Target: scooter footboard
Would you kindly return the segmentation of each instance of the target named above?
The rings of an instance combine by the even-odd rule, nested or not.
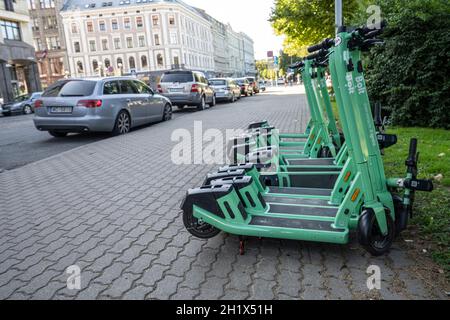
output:
[[[248,216],[240,199],[233,185],[231,184],[225,184],[192,189],[189,190],[180,208],[185,212],[192,212],[193,216],[200,219],[199,213],[206,214],[220,220],[235,221],[243,224],[248,218]]]

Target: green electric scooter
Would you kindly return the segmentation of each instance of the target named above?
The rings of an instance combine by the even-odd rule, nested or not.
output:
[[[418,191],[431,191],[433,187],[431,181],[417,179],[417,140],[411,140],[410,152],[407,162],[408,172],[405,179],[399,178],[386,179],[374,123],[371,114],[364,79],[360,54],[362,49],[375,42],[374,36],[379,34],[369,28],[361,28],[347,33],[346,28],[341,28],[335,41],[330,57],[330,69],[333,81],[339,89],[337,97],[339,111],[344,114],[348,124],[346,139],[349,144],[349,156],[354,159],[354,170],[348,175],[349,187],[341,191],[345,197],[338,207],[324,202],[315,205],[298,204],[299,199],[296,195],[268,196],[268,189],[257,176],[258,170],[252,169],[256,179],[251,175],[212,181],[210,186],[189,191],[182,206],[185,226],[193,234],[201,238],[207,238],[217,235],[221,230],[241,236],[255,236],[337,243],[347,243],[350,229],[357,229],[359,242],[373,255],[383,254],[389,249],[396,233],[404,229],[412,209],[413,192]],[[403,198],[393,197],[393,190],[404,189]],[[321,43],[319,49],[331,44]],[[241,253],[243,253],[243,241],[241,241]]]

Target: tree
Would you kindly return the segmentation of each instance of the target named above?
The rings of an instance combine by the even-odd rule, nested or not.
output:
[[[284,44],[284,49],[287,54],[301,56],[306,55],[306,48],[311,45],[322,41],[324,38],[333,37],[335,33],[335,19],[334,0],[276,0],[271,15],[270,20],[274,29],[277,34],[286,36]],[[352,21],[359,16],[366,3],[366,0],[343,0],[343,13],[346,22]]]

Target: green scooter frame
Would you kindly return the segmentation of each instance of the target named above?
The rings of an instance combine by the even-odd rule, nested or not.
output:
[[[353,161],[354,171],[348,177],[349,187],[342,191],[343,201],[337,206],[330,203],[328,199],[312,197],[304,199],[292,189],[280,190],[287,193],[271,194],[270,189],[262,183],[257,168],[250,169],[245,176],[212,180],[211,185],[198,189],[190,190],[182,206],[185,226],[193,234],[202,238],[208,238],[216,235],[221,230],[235,235],[265,237],[344,244],[348,242],[349,231],[353,229],[357,229],[359,242],[373,255],[381,255],[388,251],[396,233],[395,227],[403,227],[408,214],[412,211],[412,194],[416,191],[431,191],[433,187],[430,181],[416,179],[417,171],[417,140],[411,140],[410,153],[407,161],[408,171],[406,178],[398,178],[386,179],[375,129],[366,92],[360,55],[360,50],[373,35],[369,27],[349,32],[341,29],[335,41],[335,46],[330,56],[330,67],[333,83],[338,89],[338,109],[348,123],[346,135],[350,157]],[[406,189],[401,203],[395,204],[389,188]],[[352,65],[359,66],[352,70]]]

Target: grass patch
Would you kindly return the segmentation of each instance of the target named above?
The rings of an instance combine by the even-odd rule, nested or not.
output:
[[[388,129],[388,132],[398,135],[398,144],[386,150],[384,158],[386,175],[389,177],[404,176],[406,168],[403,164],[408,154],[409,142],[411,138],[418,138],[419,142],[418,149],[420,153],[419,164],[419,177],[433,179],[440,174],[444,177],[441,181],[434,180],[435,190],[431,193],[417,192],[414,207],[415,216],[411,222],[411,224],[418,228],[420,237],[430,242],[431,246],[431,254],[434,260],[442,266],[450,276],[450,131],[440,129],[418,128],[406,128],[394,127]]]
[[[419,142],[418,147],[420,154],[418,167],[419,171],[419,178],[433,179],[435,190],[431,193],[417,192],[414,207],[414,217],[409,224],[419,231],[419,237],[429,243],[432,257],[446,272],[447,276],[450,276],[450,131],[441,129],[389,127],[387,132],[398,136],[398,144],[385,150],[384,159],[386,177],[404,177],[406,173],[406,167],[404,163],[408,154],[410,138],[418,138]],[[333,110],[338,120],[339,119],[336,107],[336,102],[332,100]],[[442,175],[442,179],[434,180],[438,175]]]

